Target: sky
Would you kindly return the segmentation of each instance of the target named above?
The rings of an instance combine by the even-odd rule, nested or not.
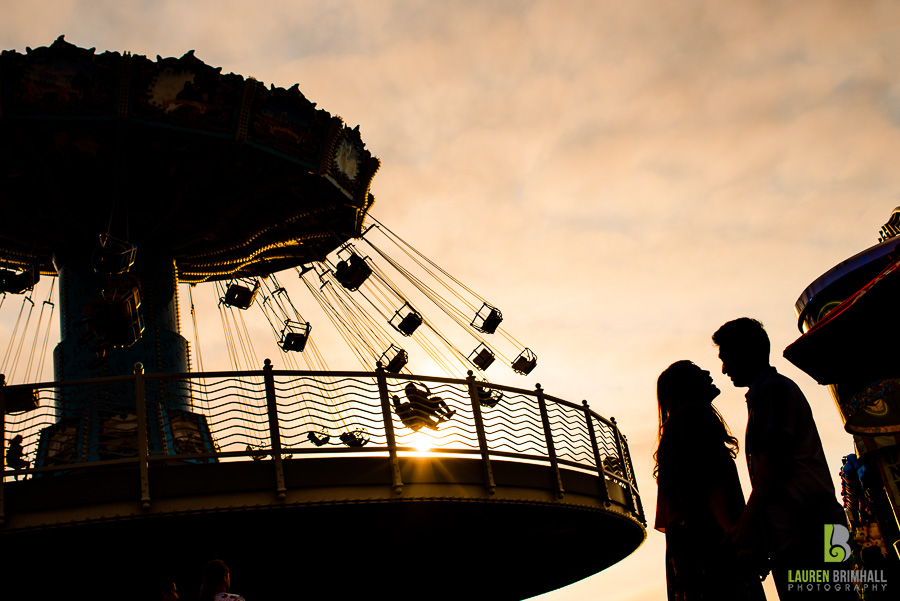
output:
[[[538,381],[552,395],[577,402],[585,398],[598,414],[615,417],[628,439],[651,527],[657,490],[651,475],[657,427],[655,384],[658,374],[675,360],[690,359],[712,372],[722,393],[715,405],[740,437],[747,421],[743,394],[722,375],[710,334],[726,321],[744,315],[762,320],[772,338],[773,364],[800,384],[810,400],[832,471],[853,448],[827,390],[782,359],[780,351],[799,335],[793,304],[809,283],[840,261],[876,243],[879,229],[900,202],[900,4],[880,1],[649,0],[307,1],[48,1],[5,3],[0,12],[0,49],[15,50],[48,45],[61,34],[77,46],[155,56],[180,56],[191,49],[205,63],[285,88],[297,83],[306,97],[360,130],[367,147],[383,163],[370,188],[377,199],[371,214],[503,310],[505,328],[538,354],[538,368],[529,375],[495,380],[529,389]],[[548,601],[664,599],[664,536],[650,529],[646,543],[627,559],[595,576],[540,597]],[[0,327],[10,330],[10,312],[0,306]],[[204,348],[207,369],[222,359]],[[738,463],[746,493],[750,492],[742,455]]]

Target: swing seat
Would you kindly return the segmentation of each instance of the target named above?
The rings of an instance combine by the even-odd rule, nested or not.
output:
[[[97,274],[118,275],[126,273],[134,263],[136,254],[136,245],[104,234],[100,238],[100,247],[95,249],[92,254],[91,263],[94,270]]]
[[[477,389],[477,395],[480,404],[485,407],[491,408],[497,405],[503,397],[502,391],[498,390],[479,386]]]
[[[21,294],[33,288],[40,278],[40,272],[34,267],[29,267],[21,272],[17,272],[6,269],[0,269],[0,293]]]
[[[535,368],[537,361],[537,357],[531,350],[526,348],[522,352],[514,361],[511,366],[514,371],[522,375],[527,375]]]
[[[401,349],[399,353],[389,362],[385,368],[386,371],[390,373],[399,373],[408,362],[408,354],[405,350]]]
[[[136,343],[141,337],[145,328],[142,315],[139,310],[141,305],[141,298],[140,291],[137,285],[133,285],[126,289],[120,288],[112,292],[104,289],[104,296],[111,298],[108,309],[107,338],[114,348],[127,348]]]
[[[308,431],[307,437],[315,446],[320,447],[328,443],[331,437],[326,433],[322,432]]]
[[[365,259],[354,253],[346,260],[342,260],[338,263],[334,274],[336,279],[345,288],[351,291],[357,290],[366,280],[372,273],[371,267],[366,263]]]
[[[495,360],[495,354],[488,348],[482,344],[473,351],[474,356],[470,356],[470,360],[482,371],[486,370]]]
[[[267,454],[258,454],[253,452],[255,451],[254,447],[248,444],[246,447],[246,451],[250,454],[250,458],[254,461],[260,461],[266,458]]]
[[[495,333],[503,319],[501,312],[497,308],[492,306],[485,302],[482,307],[478,312],[473,320],[470,324],[473,328],[484,333],[491,334]]]
[[[108,340],[113,348],[127,348],[135,344],[142,336],[145,327],[142,314],[135,312],[126,319],[113,324]]]
[[[280,345],[283,351],[287,352],[288,351],[302,352],[304,349],[309,335],[298,333],[290,333],[283,337]]]
[[[310,329],[310,324],[287,320],[284,328],[281,334],[281,339],[278,344],[284,352],[292,351],[297,352],[302,352],[305,348],[309,337]]]
[[[358,429],[350,431],[341,434],[339,438],[346,446],[353,448],[357,448],[365,446],[369,441],[368,433],[363,429]]]
[[[392,344],[382,355],[379,360],[385,366],[385,370],[390,373],[399,373],[408,362],[408,355],[407,351]],[[394,350],[393,354],[390,353]]]
[[[246,285],[235,281],[230,283],[222,300],[225,305],[235,307],[244,310],[248,309],[253,303],[259,291],[259,281],[254,281],[252,289]]]
[[[110,287],[104,289],[101,297],[87,304],[83,309],[87,331],[82,340],[94,340],[93,350],[101,350],[109,347],[118,348],[127,348],[136,343],[141,337],[145,328],[143,318],[140,312],[141,300],[140,290],[135,280],[123,280]]]
[[[401,402],[397,395],[392,395],[392,401],[395,413],[403,425],[415,431],[417,431],[431,421],[421,415],[421,413],[413,407],[411,403],[407,402]]]
[[[395,327],[399,331],[406,336],[411,336],[419,326],[423,323],[423,319],[417,312],[413,311],[403,317]]]
[[[394,314],[391,318],[388,323],[398,331],[405,336],[411,336],[415,331],[423,322],[423,317],[407,302],[405,302]]]

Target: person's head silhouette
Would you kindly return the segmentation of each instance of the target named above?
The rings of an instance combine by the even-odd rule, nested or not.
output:
[[[720,394],[720,390],[715,386],[709,372],[692,363],[691,361],[684,360],[673,363],[659,376],[657,384],[657,395],[661,413],[668,415],[671,411],[684,404],[691,403],[709,403]]]
[[[227,565],[221,560],[216,559],[209,562],[203,567],[203,579],[200,596],[201,601],[212,601],[217,594],[222,593],[227,593],[231,585],[230,571]]]
[[[722,373],[728,375],[736,387],[749,387],[760,373],[766,369],[769,365],[770,341],[762,323],[752,318],[743,317],[728,322],[721,326],[712,336],[713,343],[719,347],[719,357],[722,362]]]
[[[721,424],[714,435],[719,437],[728,448],[732,458],[737,454],[737,439],[732,436],[720,414],[710,403],[721,393],[715,385],[709,372],[687,360],[681,360],[674,363],[661,373],[657,382],[657,394],[659,417],[658,441],[662,440],[664,432],[670,424],[669,418],[674,414],[681,413],[683,425],[685,418],[694,423],[699,419],[705,424],[711,423],[703,419],[704,414],[711,415]],[[654,478],[659,474],[659,450],[652,455],[657,463],[654,469]]]

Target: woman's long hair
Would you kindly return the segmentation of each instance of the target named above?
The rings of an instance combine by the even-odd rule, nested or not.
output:
[[[226,576],[230,573],[227,565],[221,560],[216,559],[209,562],[203,567],[203,581],[201,587],[199,601],[212,601],[216,595],[216,589],[226,584]]]
[[[674,363],[661,373],[657,382],[657,393],[659,420],[657,448],[653,454],[654,464],[653,477],[658,478],[659,464],[658,457],[659,447],[666,425],[673,410],[686,403],[695,402],[701,402],[706,403],[707,399],[689,398],[695,391],[691,389],[692,377],[699,368],[690,361],[682,360]],[[715,407],[709,403],[708,407],[722,427],[721,431],[722,443],[727,448],[732,458],[736,457],[739,447],[738,439],[732,435],[726,423]]]

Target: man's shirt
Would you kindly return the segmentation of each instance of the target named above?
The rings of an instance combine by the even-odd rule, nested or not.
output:
[[[762,455],[769,455],[769,461],[777,462],[775,478],[762,515],[766,536],[766,547],[772,557],[815,524],[840,523],[845,521],[843,511],[836,499],[834,486],[810,407],[803,393],[793,381],[777,372],[775,368],[770,366],[754,380],[746,395],[748,406],[748,421],[745,440],[745,449],[750,477],[753,483]]]

